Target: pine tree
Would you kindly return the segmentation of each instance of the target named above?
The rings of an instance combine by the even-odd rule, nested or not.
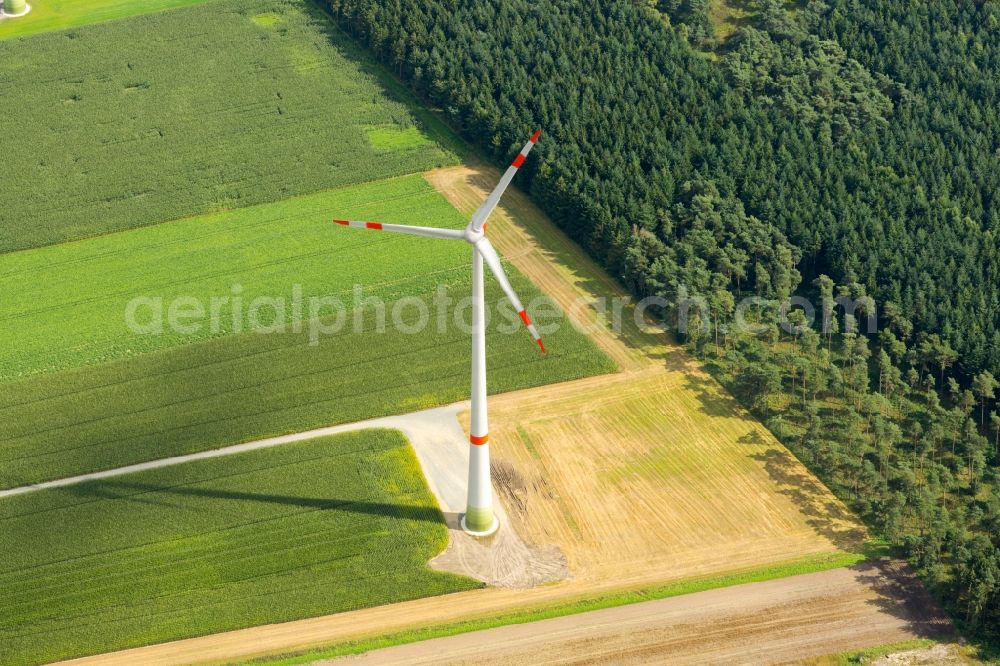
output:
[[[990,372],[985,370],[974,377],[972,384],[973,392],[980,398],[981,404],[981,417],[980,424],[985,426],[985,420],[987,405],[988,401],[994,399],[995,395],[995,391],[1000,385]]]

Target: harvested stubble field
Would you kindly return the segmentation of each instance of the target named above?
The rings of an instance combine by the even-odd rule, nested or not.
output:
[[[477,581],[428,569],[425,563],[447,544],[447,528],[408,442],[396,431],[369,430],[20,496],[0,501],[0,662],[10,665],[30,664],[236,628],[343,611],[477,587]]]
[[[614,580],[623,585],[745,569],[804,557],[861,551],[866,534],[846,508],[760,425],[754,422],[698,368],[690,367],[669,373],[660,371],[596,378],[497,396],[490,401],[497,466],[507,472],[497,480],[498,492],[507,499],[508,513],[520,534],[531,543],[559,543],[578,582]]]
[[[455,155],[419,129],[411,101],[392,99],[379,75],[313,4],[296,0],[237,0],[216,2],[18,40],[0,41],[0,117],[8,119],[3,136],[4,177],[0,181],[0,252],[19,250],[217,210],[240,207],[339,186],[418,171],[456,161]]]

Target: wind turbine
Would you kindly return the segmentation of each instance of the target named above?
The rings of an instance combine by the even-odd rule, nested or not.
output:
[[[507,278],[495,249],[485,235],[486,220],[497,206],[501,197],[541,134],[538,129],[515,158],[485,202],[477,209],[464,230],[456,230],[381,223],[369,221],[334,220],[336,224],[358,228],[395,232],[434,238],[467,241],[472,247],[472,337],[470,450],[467,505],[461,524],[465,531],[475,536],[488,536],[500,527],[493,510],[488,437],[484,283],[484,262],[487,264],[543,353],[545,347],[536,329]]]

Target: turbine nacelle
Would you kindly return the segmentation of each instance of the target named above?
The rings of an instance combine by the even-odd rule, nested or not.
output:
[[[471,228],[471,222],[470,225],[466,227],[463,233],[463,237],[469,244],[475,245],[485,238],[485,229],[476,230]]]

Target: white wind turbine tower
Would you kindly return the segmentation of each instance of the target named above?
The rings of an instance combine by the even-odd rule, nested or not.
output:
[[[486,220],[496,207],[503,193],[541,134],[538,129],[524,146],[486,200],[475,212],[464,231],[363,221],[333,220],[340,225],[452,240],[463,240],[472,245],[472,339],[470,452],[467,508],[461,524],[465,531],[476,536],[486,536],[495,532],[499,525],[494,516],[488,438],[486,359],[485,340],[484,261],[489,267],[543,353],[545,348],[536,329],[508,280],[496,251],[484,233]]]

